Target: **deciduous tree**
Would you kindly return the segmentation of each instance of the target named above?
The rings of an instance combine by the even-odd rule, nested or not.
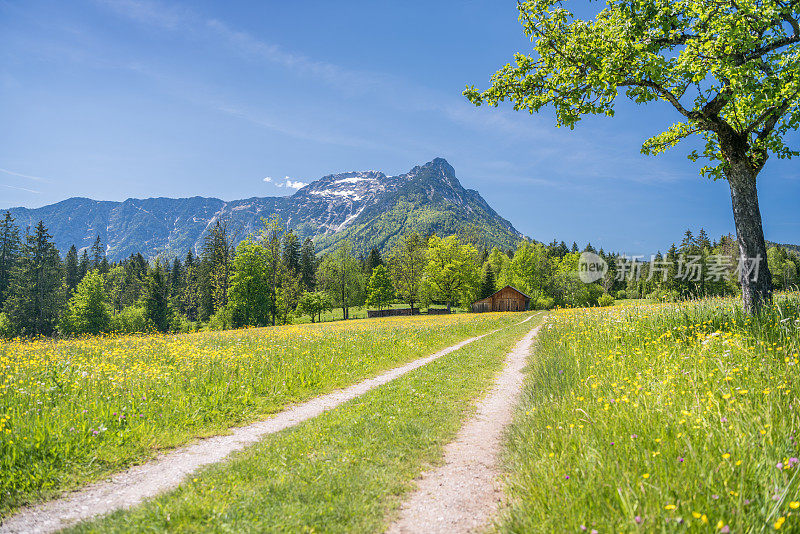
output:
[[[426,249],[424,241],[418,233],[414,232],[406,234],[399,239],[389,252],[387,259],[388,269],[398,296],[408,303],[413,310],[415,304],[419,302],[421,295],[421,283],[426,261]]]
[[[446,302],[448,312],[453,304],[470,302],[476,296],[480,279],[478,251],[470,244],[462,244],[457,236],[450,236],[443,239],[433,235],[428,242],[424,279],[426,290],[430,299]]]
[[[68,302],[66,311],[61,319],[59,329],[66,334],[90,334],[95,335],[110,331],[110,314],[108,308],[103,276],[97,271],[93,271],[86,276],[77,286],[73,295]]]
[[[373,270],[366,289],[367,297],[366,302],[368,306],[372,306],[381,309],[387,306],[394,297],[394,291],[392,282],[384,265],[378,264]]]
[[[359,289],[359,268],[358,263],[352,252],[352,245],[349,240],[344,240],[335,251],[325,256],[320,265],[318,272],[319,279],[326,291],[332,296],[335,303],[342,308],[343,319],[349,319],[349,308],[352,304],[355,295]]]
[[[799,153],[785,144],[784,136],[800,124],[800,61],[798,55],[800,40],[800,2],[779,0],[743,0],[731,3],[712,0],[639,1],[609,0],[593,20],[578,20],[561,0],[531,0],[519,3],[520,20],[533,45],[533,54],[516,53],[515,62],[500,69],[492,78],[491,87],[481,92],[470,86],[464,93],[473,103],[495,105],[504,100],[512,101],[515,109],[537,112],[546,106],[554,107],[557,124],[573,128],[583,115],[598,114],[613,116],[617,99],[622,93],[638,104],[661,100],[675,108],[679,120],[661,133],[643,143],[642,153],[659,154],[690,136],[699,135],[705,142],[703,150],[692,152],[689,158],[709,160],[700,173],[715,179],[728,180],[741,258],[758,260],[758,276],[741,276],[743,306],[751,315],[771,300],[772,286],[755,181],[771,154],[786,159]]]
[[[231,320],[234,327],[249,326],[265,326],[270,324],[272,301],[274,294],[271,290],[269,272],[269,264],[267,256],[267,250],[250,237],[238,244],[233,262],[233,273],[231,277],[228,306],[231,313]]]

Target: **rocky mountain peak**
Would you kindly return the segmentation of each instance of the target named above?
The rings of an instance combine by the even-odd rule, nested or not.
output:
[[[521,236],[510,223],[501,217],[474,191],[465,190],[456,178],[454,168],[443,158],[437,158],[404,174],[389,176],[376,170],[347,172],[327,175],[286,197],[255,197],[227,202],[217,199],[197,197],[180,199],[129,199],[124,202],[104,202],[87,199],[72,199],[38,209],[12,208],[11,212],[21,226],[32,226],[43,219],[63,254],[74,243],[80,248],[89,247],[98,234],[108,247],[109,258],[116,261],[138,251],[149,257],[160,255],[183,255],[190,249],[199,252],[205,233],[214,220],[226,218],[240,239],[259,228],[261,219],[277,213],[287,229],[293,230],[300,238],[313,237],[319,251],[329,250],[343,239],[349,239],[358,250],[367,250],[371,247],[386,248],[407,229],[414,229],[424,234],[437,233],[444,235],[458,232],[462,225],[476,225],[485,229],[488,243],[508,248]]]

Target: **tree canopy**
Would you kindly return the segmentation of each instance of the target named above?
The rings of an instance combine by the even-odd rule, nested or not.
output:
[[[739,143],[755,169],[762,168],[770,152],[785,158],[798,153],[784,144],[783,136],[800,124],[800,48],[800,1],[748,0],[734,2],[685,0],[609,0],[593,21],[578,20],[561,0],[530,0],[519,4],[520,20],[533,45],[534,54],[515,54],[515,63],[504,66],[492,78],[492,86],[482,93],[470,86],[464,93],[474,103],[496,105],[505,99],[513,102],[515,109],[536,112],[548,105],[555,107],[557,124],[572,127],[586,114],[614,115],[614,106],[621,90],[638,104],[662,99],[678,111],[682,119],[643,144],[642,151],[656,155],[696,132],[707,140],[703,154],[692,153],[692,158],[705,157],[717,163],[726,163],[719,142]],[[722,177],[723,165],[708,165],[701,170],[715,178]]]
[[[557,124],[573,128],[584,115],[614,115],[616,101],[622,93],[638,104],[659,100],[669,103],[678,113],[679,120],[642,144],[642,153],[659,154],[695,133],[705,139],[704,149],[690,152],[690,160],[706,159],[700,174],[729,181],[741,258],[758,264],[758,278],[741,277],[744,306],[752,314],[771,299],[772,287],[755,181],[771,153],[782,159],[799,154],[785,143],[785,134],[800,125],[800,0],[609,0],[593,19],[581,20],[560,0],[530,0],[518,3],[521,25],[534,46],[531,54],[516,53],[514,63],[503,66],[492,77],[490,87],[482,92],[469,85],[463,94],[474,104],[498,105],[501,101],[511,101],[515,109],[536,112],[547,106],[554,107]]]

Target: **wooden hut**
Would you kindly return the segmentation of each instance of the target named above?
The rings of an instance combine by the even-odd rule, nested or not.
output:
[[[526,311],[530,302],[530,297],[510,285],[505,287],[488,297],[477,301],[472,304],[472,311],[477,313],[482,312],[520,311]]]

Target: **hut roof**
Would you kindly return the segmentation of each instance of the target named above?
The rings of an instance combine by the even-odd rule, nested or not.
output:
[[[510,289],[518,293],[523,296],[530,301],[530,297],[523,292],[514,287],[510,285],[505,286],[488,297],[486,297],[475,302],[479,302],[482,300],[486,300],[491,298],[500,293],[506,289]]]

